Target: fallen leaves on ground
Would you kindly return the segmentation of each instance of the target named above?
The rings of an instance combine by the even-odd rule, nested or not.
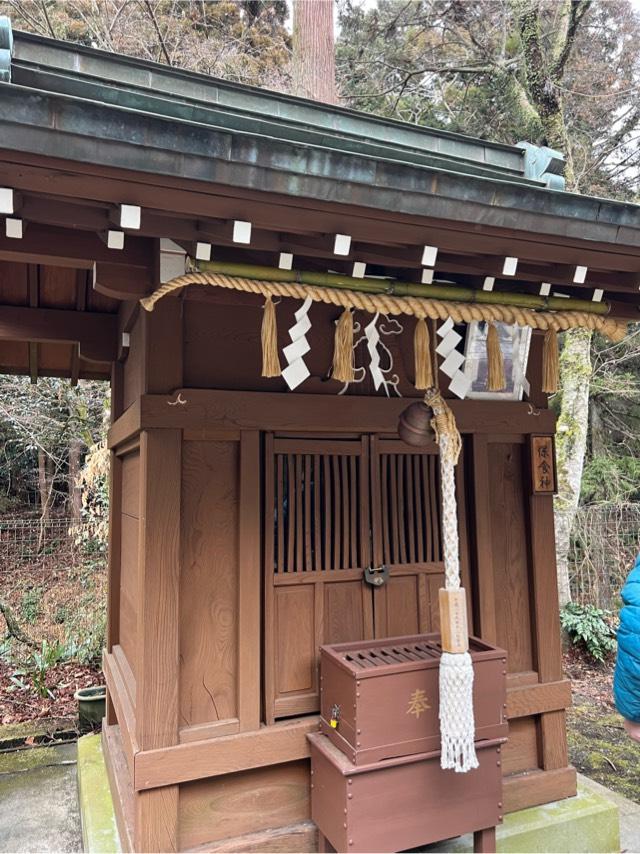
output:
[[[0,660],[0,724],[18,723],[30,720],[53,717],[77,717],[77,702],[74,698],[74,694],[78,689],[104,683],[102,673],[94,667],[83,665],[73,662],[64,662],[50,668],[46,675],[46,686],[52,696],[40,697],[28,674],[21,670],[16,678],[17,668]]]

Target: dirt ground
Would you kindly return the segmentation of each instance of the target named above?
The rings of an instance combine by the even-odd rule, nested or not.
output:
[[[568,713],[568,734],[570,761],[580,772],[635,802],[640,803],[640,744],[633,742],[624,731],[621,718],[615,709],[612,695],[613,661],[600,665],[590,665],[571,649],[565,656],[565,671],[572,680],[573,706]]]
[[[87,555],[67,544],[38,554],[30,561],[10,560],[0,567],[0,597],[10,609],[21,630],[36,643],[35,649],[6,636],[5,622],[0,615],[0,725],[52,717],[76,716],[77,704],[73,697],[76,689],[104,683],[98,665],[84,663],[88,661],[99,662],[104,630],[106,607],[106,575],[105,558],[101,555]],[[43,641],[59,650],[58,660],[37,665],[44,658],[42,646]]]

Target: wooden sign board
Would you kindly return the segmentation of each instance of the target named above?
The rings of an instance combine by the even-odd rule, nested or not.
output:
[[[533,494],[547,494],[552,495],[557,492],[557,479],[555,459],[555,450],[553,436],[549,435],[532,435],[530,439],[531,485]]]

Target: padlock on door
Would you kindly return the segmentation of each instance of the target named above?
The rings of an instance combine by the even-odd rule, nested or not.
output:
[[[386,582],[389,576],[389,567],[386,565],[382,565],[378,567],[369,567],[364,570],[364,581],[369,584],[375,587],[380,587]]]

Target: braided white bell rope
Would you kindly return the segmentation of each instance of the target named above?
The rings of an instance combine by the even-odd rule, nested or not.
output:
[[[463,773],[478,767],[478,762],[475,749],[475,729],[473,705],[473,663],[468,650],[454,652],[445,650],[444,639],[439,671],[439,713],[441,736],[441,767]],[[455,468],[460,454],[461,442],[453,414],[436,389],[426,391],[425,402],[433,409],[434,417],[432,423],[439,449],[441,488],[443,542],[443,553],[445,573],[445,591],[460,591],[459,545],[455,477]],[[468,646],[466,634],[466,610],[461,620],[465,632],[464,647]],[[441,623],[444,617],[441,610]]]

